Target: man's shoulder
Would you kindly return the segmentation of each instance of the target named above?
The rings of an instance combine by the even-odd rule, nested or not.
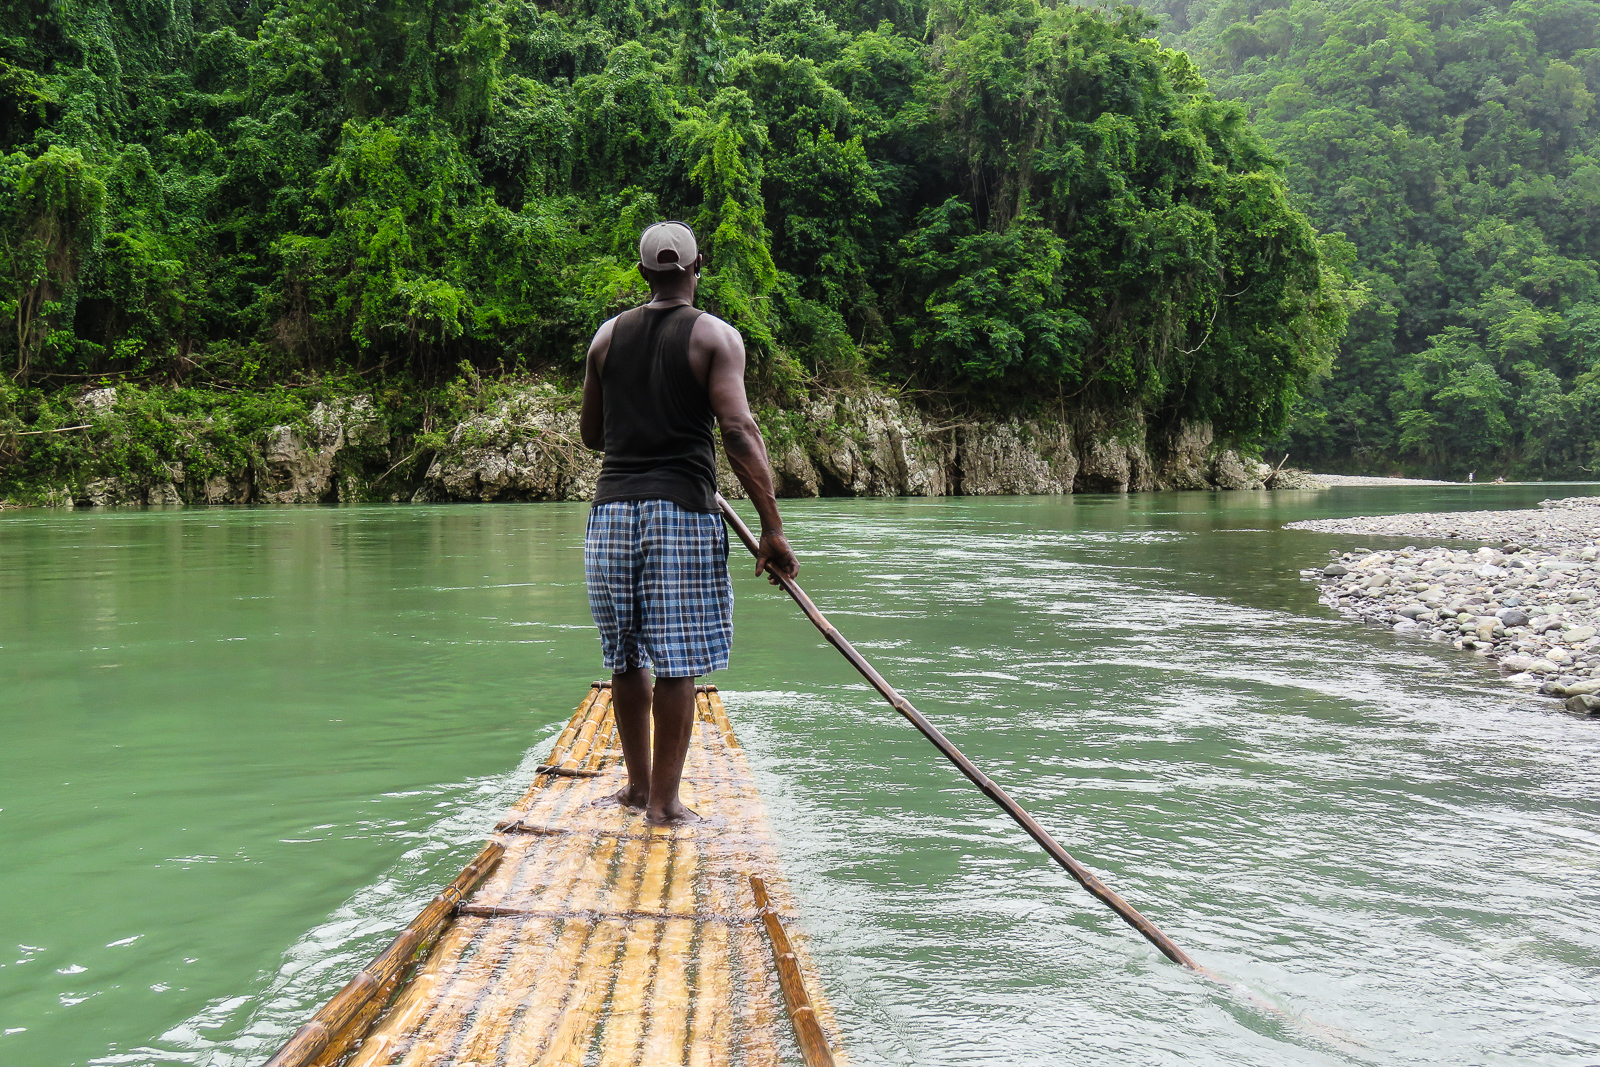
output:
[[[693,327],[692,335],[693,341],[718,344],[731,342],[737,340],[742,344],[742,338],[736,327],[714,314],[702,310]]]

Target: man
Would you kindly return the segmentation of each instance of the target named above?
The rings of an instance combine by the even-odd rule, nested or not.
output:
[[[732,590],[727,571],[728,538],[717,506],[713,419],[720,428],[727,459],[760,515],[761,533],[756,569],[793,577],[799,567],[783,533],[762,437],[749,408],[744,386],[745,353],[741,336],[731,325],[692,306],[704,258],[688,225],[660,221],[641,235],[639,268],[653,295],[649,303],[603,323],[589,347],[580,422],[583,444],[605,453],[585,541],[585,571],[592,613],[601,633],[605,664],[613,671],[612,698],[628,779],[626,787],[605,801],[643,809],[650,825],[698,820],[677,795],[693,726],[696,676],[727,667],[732,637]]]

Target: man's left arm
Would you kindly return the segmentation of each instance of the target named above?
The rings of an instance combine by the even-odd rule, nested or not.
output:
[[[579,427],[581,441],[587,447],[596,451],[604,452],[604,406],[601,374],[615,319],[606,321],[597,331],[587,353]]]

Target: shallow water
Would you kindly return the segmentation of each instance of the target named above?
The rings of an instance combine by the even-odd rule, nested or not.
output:
[[[1059,871],[862,684],[787,603],[740,567],[735,668],[717,677],[766,795],[822,974],[856,1064],[1574,1064],[1600,1061],[1600,836],[1595,829],[1600,724],[1573,720],[1510,687],[1471,656],[1334,618],[1296,571],[1360,540],[1279,529],[1292,519],[1411,510],[1510,507],[1600,487],[1428,487],[1265,493],[788,503],[807,590],[871,659],[1079,857],[1231,986],[1198,979],[1172,965]],[[582,505],[15,512],[0,518],[0,1056],[6,1067],[175,1062],[230,1066],[260,1060],[460,867],[600,667],[581,586]]]

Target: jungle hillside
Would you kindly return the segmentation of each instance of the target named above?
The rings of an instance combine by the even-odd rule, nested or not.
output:
[[[1355,246],[1354,273],[1367,298],[1353,314],[1331,378],[1313,383],[1297,407],[1285,446],[1302,462],[1356,471],[1401,467],[1459,479],[1468,471],[1537,478],[1593,478],[1600,461],[1600,148],[1595,95],[1600,85],[1600,5],[1590,0],[1267,0],[1157,0],[1165,40],[1193,55],[1216,95],[1246,104],[1254,127],[1283,161],[1295,204],[1324,232],[1341,234]]]
[[[1246,450],[1283,434],[1302,396],[1330,373],[1350,309],[1364,305],[1349,240],[1317,232],[1293,196],[1287,168],[1238,103],[1217,98],[1186,54],[1159,43],[1153,14],[1016,0],[854,3],[825,0],[575,0],[382,0],[355,6],[323,0],[15,0],[0,22],[0,498],[108,470],[132,475],[184,465],[196,477],[249,461],[272,426],[304,423],[317,404],[360,393],[380,411],[396,483],[418,475],[446,427],[472,414],[501,383],[533,375],[575,389],[586,341],[601,321],[647,298],[634,266],[639,229],[660,217],[690,221],[709,257],[701,302],[742,330],[757,403],[777,410],[814,396],[875,387],[952,411],[1045,409],[1172,428],[1199,423]],[[1361,312],[1364,331],[1385,320],[1382,303]]]

